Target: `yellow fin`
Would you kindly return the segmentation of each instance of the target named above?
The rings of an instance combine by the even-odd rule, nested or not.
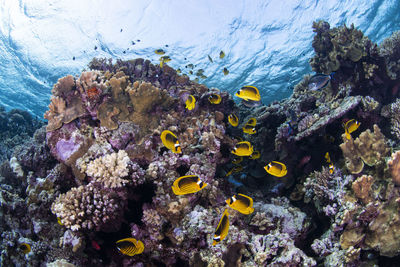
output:
[[[256,133],[255,126],[254,126],[247,124],[243,127],[243,132],[249,134],[254,134]]]
[[[189,110],[193,110],[195,107],[196,100],[194,96],[193,95],[189,95],[189,96],[185,103],[186,104],[186,108]]]
[[[165,53],[166,52],[162,49],[158,49],[154,51],[156,53],[154,54],[160,55],[164,55]]]

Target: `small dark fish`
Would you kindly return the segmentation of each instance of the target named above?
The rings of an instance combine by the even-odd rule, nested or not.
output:
[[[133,45],[135,45],[135,42],[133,41],[130,43]]]
[[[74,55],[72,59],[75,60],[75,56]]]
[[[97,46],[96,47],[95,45],[94,50],[97,50]]]
[[[120,31],[121,32],[124,30],[121,28]]]
[[[229,74],[229,70],[225,67],[223,70],[223,72],[225,76]]]
[[[137,42],[140,42],[142,40],[138,39]]]
[[[316,74],[310,78],[309,82],[308,87],[309,90],[314,91],[321,89],[327,86],[330,80],[333,78],[334,72],[332,72],[332,73],[328,75],[324,74]]]
[[[166,44],[165,47],[169,47],[170,46]]]
[[[210,55],[208,55],[208,58],[211,63],[213,63],[213,61]]]
[[[220,59],[222,59],[226,56],[225,55],[224,51],[221,50],[219,55]]]

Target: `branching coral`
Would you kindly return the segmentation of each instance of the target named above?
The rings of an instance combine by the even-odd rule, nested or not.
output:
[[[121,187],[130,181],[124,179],[129,173],[129,166],[130,160],[127,154],[123,149],[117,152],[119,153],[114,153],[107,155],[103,156],[92,161],[87,164],[87,167],[82,169],[82,171],[85,171],[88,176],[89,176],[95,179],[93,180],[102,184],[107,188],[114,188]]]
[[[94,184],[90,183],[90,184],[76,188],[73,188],[65,194],[60,194],[52,205],[51,209],[54,214],[60,218],[61,222],[66,227],[74,231],[82,229],[94,230],[98,231],[110,228],[118,228],[118,222],[120,221],[124,207],[123,199],[115,192],[101,188],[98,184]]]

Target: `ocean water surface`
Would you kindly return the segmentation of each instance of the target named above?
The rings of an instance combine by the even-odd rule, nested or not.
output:
[[[58,1],[44,0],[30,1],[22,0],[18,1],[4,0],[0,7],[0,104],[9,109],[18,108],[27,110],[38,117],[42,116],[48,105],[52,86],[59,78],[68,74],[77,75],[93,57],[99,57],[129,59],[141,57],[158,64],[159,57],[153,50],[162,48],[172,60],[167,64],[188,74],[190,69],[184,67],[190,64],[194,65],[192,79],[196,79],[195,72],[203,68],[206,78],[200,79],[200,83],[232,93],[245,84],[252,84],[260,89],[263,102],[267,104],[289,96],[295,84],[307,73],[312,72],[307,61],[314,54],[311,45],[313,35],[312,22],[321,19],[328,21],[333,26],[353,23],[373,41],[379,43],[393,32],[400,21],[400,3],[396,1],[377,0],[373,1],[302,1],[298,0],[284,1],[275,0],[269,1],[153,1],[149,0],[139,1]],[[221,50],[227,55],[220,61],[219,54]],[[222,71],[226,67],[230,73],[225,76]],[[208,55],[213,59],[213,63],[209,62]]]

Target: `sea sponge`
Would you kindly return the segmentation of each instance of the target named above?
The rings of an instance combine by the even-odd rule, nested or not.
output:
[[[86,169],[86,174],[95,179],[93,180],[102,184],[108,188],[114,188],[121,187],[129,181],[122,178],[125,177],[129,174],[129,168],[128,168],[130,161],[128,154],[123,150],[121,150],[116,153],[109,154],[96,159],[88,163]]]
[[[118,229],[119,225],[114,223],[122,216],[124,205],[121,200],[122,198],[113,191],[104,189],[100,185],[90,183],[89,185],[73,188],[65,194],[60,194],[53,203],[50,210],[58,217],[60,218],[62,224],[67,228],[73,231],[77,231],[81,229],[86,229],[98,231],[112,226]]]

